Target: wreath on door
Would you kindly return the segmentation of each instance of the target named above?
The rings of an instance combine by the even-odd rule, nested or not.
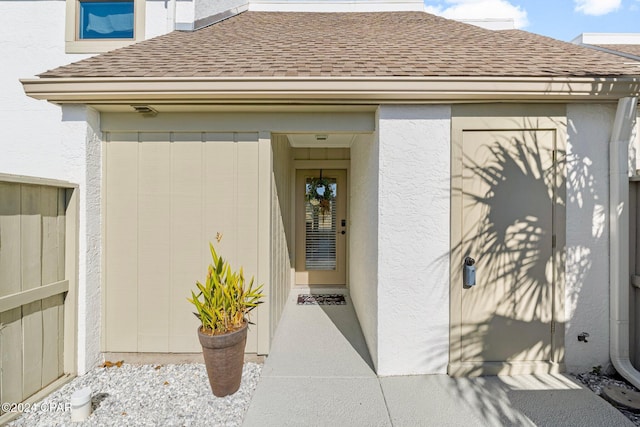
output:
[[[331,208],[331,202],[335,199],[335,195],[331,186],[331,182],[328,178],[323,178],[321,173],[319,178],[311,178],[308,184],[308,187],[306,195],[306,200],[311,204],[314,209],[320,211],[323,215],[329,212]]]

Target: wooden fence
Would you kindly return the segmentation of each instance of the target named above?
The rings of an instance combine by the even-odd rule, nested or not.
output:
[[[27,399],[65,375],[75,373],[75,298],[77,246],[77,222],[76,188],[71,184],[33,178],[0,175],[0,402],[18,403]]]

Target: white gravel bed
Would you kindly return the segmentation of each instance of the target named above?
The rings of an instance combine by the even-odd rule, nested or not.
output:
[[[629,390],[638,391],[637,389],[630,384],[619,377],[618,378],[601,373],[591,372],[575,375],[575,378],[599,396],[602,396],[602,390],[604,387],[609,385],[618,386]],[[640,414],[636,413],[625,408],[612,405],[637,426],[640,426]],[[607,402],[611,404],[608,400]]]
[[[134,365],[124,364],[120,367],[98,368],[73,380],[41,401],[45,408],[62,408],[69,403],[71,395],[76,391],[86,387],[91,388],[93,414],[83,423],[71,423],[71,412],[67,410],[54,411],[39,409],[35,412],[25,413],[8,425],[13,427],[22,426],[68,426],[72,427],[99,426],[239,426],[248,407],[259,378],[262,366],[255,363],[244,363],[241,387],[235,394],[222,398],[215,397],[211,391],[204,364],[194,364],[172,365]]]

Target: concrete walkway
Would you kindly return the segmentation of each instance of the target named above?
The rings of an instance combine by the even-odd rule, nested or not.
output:
[[[599,397],[562,375],[546,375],[507,377],[489,377],[454,379],[444,375],[389,377],[377,378],[349,297],[345,306],[296,306],[297,294],[308,291],[294,289],[286,306],[258,385],[244,420],[244,426],[333,426],[580,426],[634,426],[630,421]]]

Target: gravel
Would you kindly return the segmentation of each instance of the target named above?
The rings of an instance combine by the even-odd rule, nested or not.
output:
[[[630,384],[618,375],[608,375],[597,372],[589,372],[576,375],[575,378],[599,396],[602,396],[602,389],[606,386],[610,385],[614,386],[618,386],[629,390],[638,391],[635,387]],[[632,422],[637,426],[640,426],[640,414],[636,413],[625,408],[612,405],[623,414]]]
[[[171,365],[137,365],[123,364],[119,366],[101,367],[73,380],[41,401],[36,410],[23,415],[7,425],[14,427],[21,426],[71,426],[75,427],[98,426],[239,426],[248,407],[259,378],[262,366],[255,363],[244,363],[241,387],[235,394],[222,398],[215,397],[211,391],[204,364],[195,364]],[[92,414],[85,422],[72,423],[68,403],[73,392],[89,386],[92,391]]]

